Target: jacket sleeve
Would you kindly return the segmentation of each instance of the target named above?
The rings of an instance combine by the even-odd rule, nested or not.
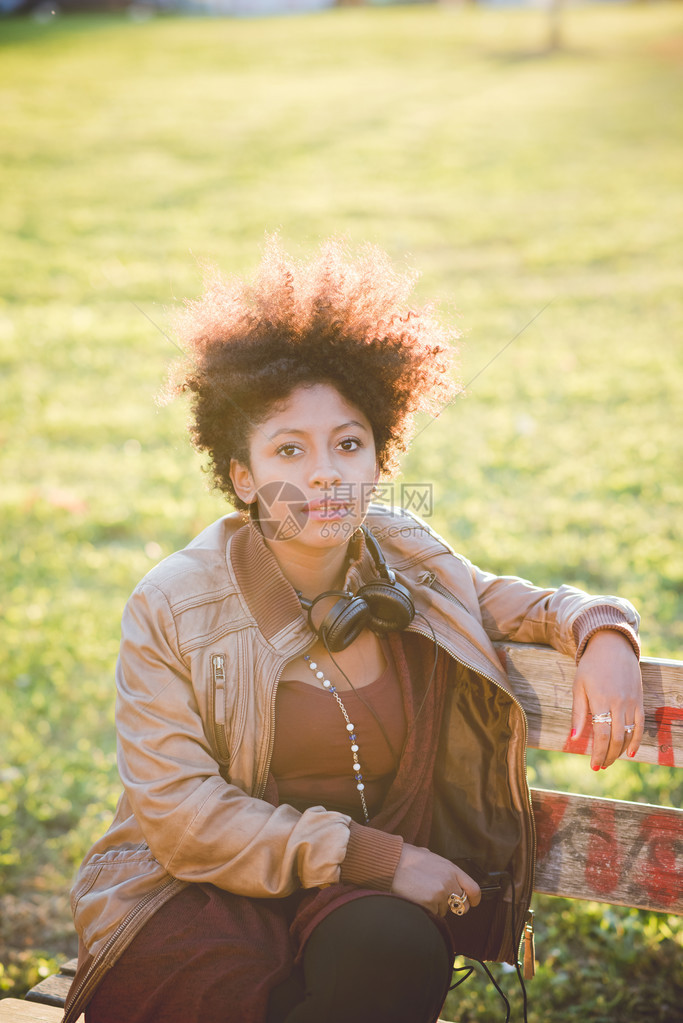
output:
[[[130,804],[152,854],[170,874],[182,880],[211,883],[234,893],[257,897],[283,897],[299,887],[325,886],[338,881],[349,840],[351,818],[316,806],[301,813],[286,804],[278,807],[248,794],[222,777],[206,734],[199,705],[202,690],[193,686],[191,664],[179,652],[174,619],[163,592],[151,584],[140,585],[124,609],[121,650],[117,666],[117,722],[119,770]]]
[[[635,652],[639,652],[637,634],[640,618],[633,605],[626,600],[610,595],[591,596],[576,588],[566,585],[553,589],[538,588],[527,580],[509,576],[497,576],[472,566],[472,575],[484,627],[491,640],[540,643],[549,645],[560,651],[573,657],[580,655],[591,635],[599,629],[614,628],[624,632],[632,642]]]

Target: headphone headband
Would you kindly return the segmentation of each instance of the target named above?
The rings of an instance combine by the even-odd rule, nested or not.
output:
[[[385,579],[392,583],[395,583],[395,575],[388,567],[385,559],[378,542],[374,536],[365,525],[361,525],[360,529],[365,539],[366,545],[372,557],[379,574]]]

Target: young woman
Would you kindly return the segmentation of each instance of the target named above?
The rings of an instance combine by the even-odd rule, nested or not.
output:
[[[237,507],[143,579],[125,608],[117,676],[117,725],[123,794],[110,831],[87,853],[72,894],[81,957],[64,1018],[69,1023],[85,1010],[87,1023],[312,1023],[428,1023],[436,1019],[449,987],[454,954],[514,963],[533,884],[535,837],[525,773],[526,718],[511,692],[491,641],[505,639],[547,643],[578,658],[572,727],[580,733],[587,713],[594,721],[592,767],[597,770],[638,747],[643,727],[636,612],[618,597],[590,597],[574,588],[540,589],[516,577],[497,577],[475,568],[417,518],[370,502],[376,483],[393,469],[417,410],[441,407],[452,392],[450,339],[428,310],[407,309],[411,281],[396,274],[374,249],[352,262],[336,244],[327,244],[310,264],[293,262],[272,242],[253,283],[214,277],[201,300],[188,304],[178,330],[187,354],[174,387],[193,396],[193,443],[209,455],[216,483]]]

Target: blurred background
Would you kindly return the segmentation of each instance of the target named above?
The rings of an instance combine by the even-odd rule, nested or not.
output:
[[[119,791],[115,760],[113,673],[122,605],[142,574],[226,510],[186,441],[183,403],[159,409],[154,400],[173,356],[171,310],[200,289],[203,262],[244,274],[255,268],[267,233],[277,230],[292,253],[305,256],[330,234],[381,245],[398,265],[420,270],[416,301],[434,300],[442,316],[462,330],[461,371],[467,393],[420,433],[406,461],[402,481],[434,484],[433,526],[485,569],[624,595],[640,607],[644,653],[683,658],[683,422],[682,167],[683,4],[672,2],[521,6],[498,3],[336,6],[323,0],[235,0],[129,3],[0,1],[0,517],[2,648],[0,683],[0,996],[18,996],[76,950],[67,901],[72,875],[90,844],[108,825]],[[683,927],[676,917],[537,897],[539,973],[530,986],[531,1021],[679,1021],[683,991]],[[584,757],[531,752],[530,777],[538,785],[681,805],[681,770],[620,763],[596,779]],[[502,1018],[499,1001],[481,979],[471,979],[443,1014],[462,1023]],[[515,978],[496,973],[519,1012]]]

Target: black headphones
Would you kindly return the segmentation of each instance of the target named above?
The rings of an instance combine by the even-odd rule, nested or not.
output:
[[[309,625],[331,652],[338,652],[349,646],[365,627],[381,635],[393,631],[400,631],[406,628],[414,618],[415,610],[412,598],[406,587],[396,581],[395,574],[387,565],[378,543],[366,527],[360,526],[367,546],[381,578],[362,586],[355,595],[349,591],[327,591],[310,600],[298,593],[299,600],[308,614]],[[332,596],[339,597],[318,627],[312,621],[312,613],[315,606],[321,599]]]

